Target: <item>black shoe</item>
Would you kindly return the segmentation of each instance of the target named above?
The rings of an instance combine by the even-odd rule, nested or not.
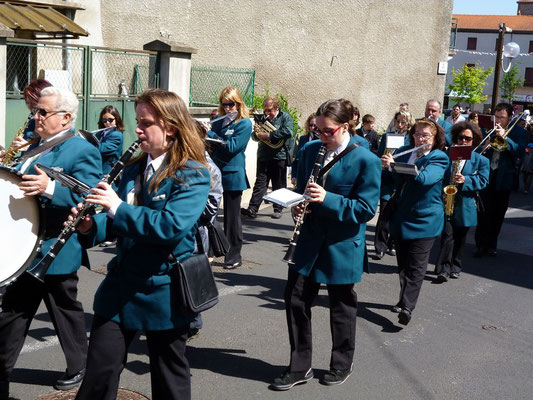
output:
[[[386,251],[386,255],[387,254],[391,256],[396,256],[396,252],[395,249],[391,248],[393,249],[389,249]]]
[[[402,309],[402,308],[399,303],[395,305],[391,308],[391,311],[394,313],[400,313]]]
[[[484,253],[485,253],[483,249],[479,248],[477,248],[473,253],[473,257],[478,258],[479,258],[483,257]]]
[[[349,369],[344,370],[330,369],[322,378],[319,382],[324,385],[330,386],[335,385],[339,385],[345,382],[350,375],[352,374],[353,370],[353,362]]]
[[[247,216],[249,218],[253,219],[257,218],[257,212],[249,208],[248,209],[242,208],[241,209],[241,215]]]
[[[275,211],[272,215],[271,218],[276,219],[281,219],[282,215],[283,214],[279,211]]]
[[[405,308],[403,308],[400,312],[398,316],[399,320],[399,323],[403,325],[408,325],[411,319],[411,312],[409,309]]]
[[[458,279],[460,275],[460,273],[458,272],[453,272],[450,274],[450,278],[454,279]]]
[[[86,370],[82,368],[82,370],[73,375],[69,375],[68,376],[66,372],[60,379],[58,379],[54,385],[54,388],[58,390],[69,390],[76,387],[80,385],[85,375]]]
[[[199,337],[200,335],[200,329],[196,328],[190,328],[187,334],[187,339],[186,341],[187,343]]]
[[[374,257],[375,259],[379,260],[383,258],[385,254],[383,251],[376,251],[376,253]]]
[[[448,281],[448,274],[444,273],[439,273],[437,277],[437,282],[440,283],[444,283]]]
[[[0,381],[0,400],[9,400],[9,382],[7,381]]]
[[[225,269],[229,270],[237,268],[241,266],[242,265],[242,261],[237,261],[239,262],[231,263],[225,263],[223,267]]]
[[[313,372],[311,368],[306,372],[293,372],[285,371],[280,377],[276,378],[273,382],[269,387],[269,389],[278,391],[282,391],[291,389],[294,385],[305,383],[313,378]]]
[[[492,257],[496,257],[497,255],[497,251],[494,249],[488,249],[487,253],[488,255],[488,256]]]

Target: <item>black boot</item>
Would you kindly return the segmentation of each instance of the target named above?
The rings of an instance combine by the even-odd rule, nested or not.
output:
[[[0,400],[9,400],[9,382],[7,381],[0,381]]]

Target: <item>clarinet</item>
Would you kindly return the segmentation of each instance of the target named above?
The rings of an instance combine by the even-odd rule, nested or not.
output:
[[[296,222],[292,237],[289,242],[289,246],[283,260],[284,261],[290,264],[294,264],[294,257],[295,251],[297,246],[300,233],[300,229],[304,221],[305,216],[308,204],[308,201],[305,201],[304,206],[304,210],[299,216]],[[320,148],[314,163],[313,169],[309,178],[305,190],[312,183],[316,181],[323,164],[327,150],[326,146],[322,145]]]
[[[96,206],[95,204],[87,204],[86,199],[83,203],[83,207],[75,218],[71,221],[67,220],[64,227],[56,240],[44,257],[32,268],[26,271],[28,274],[44,283],[44,277],[52,262],[75,231],[87,215],[94,213]],[[110,184],[114,182],[128,161],[138,149],[141,141],[138,140],[133,143],[113,166],[111,170],[101,181]]]

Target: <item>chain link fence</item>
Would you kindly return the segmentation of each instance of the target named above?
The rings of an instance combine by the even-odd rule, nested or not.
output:
[[[158,74],[156,74],[156,54],[115,50],[109,50],[97,48],[90,48],[90,74],[91,78],[90,95],[97,97],[122,96],[135,96],[142,93],[145,89],[158,87]]]
[[[210,66],[193,66],[191,68],[190,99],[190,106],[209,106],[214,107],[218,106],[218,98],[221,91],[226,87],[233,86],[238,88],[247,106],[251,107],[253,104],[255,73],[254,69],[216,67]]]
[[[34,79],[41,78],[51,81],[54,85],[68,88],[78,95],[83,93],[83,74],[84,56],[85,50],[83,46],[65,46],[50,44],[36,43],[13,42],[9,41],[7,46],[6,79],[6,90],[8,95],[21,95],[25,86]]]

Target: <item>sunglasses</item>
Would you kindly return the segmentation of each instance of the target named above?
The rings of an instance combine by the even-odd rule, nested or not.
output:
[[[332,136],[344,126],[342,124],[335,129],[333,130],[327,130],[323,131],[323,130],[316,129],[317,134],[321,136],[329,137]]]
[[[231,108],[235,106],[237,104],[234,102],[231,102],[227,103],[223,103],[221,104],[223,108]]]
[[[471,142],[473,139],[473,137],[466,136],[462,135],[458,135],[457,138],[459,140],[463,140],[467,142]]]
[[[32,110],[32,114],[34,115],[38,113],[40,116],[45,117],[49,114],[61,113],[65,113],[66,111],[61,110],[55,111],[48,111],[42,108],[35,108]]]
[[[115,121],[115,118],[102,118],[100,121],[103,123],[111,123]]]

